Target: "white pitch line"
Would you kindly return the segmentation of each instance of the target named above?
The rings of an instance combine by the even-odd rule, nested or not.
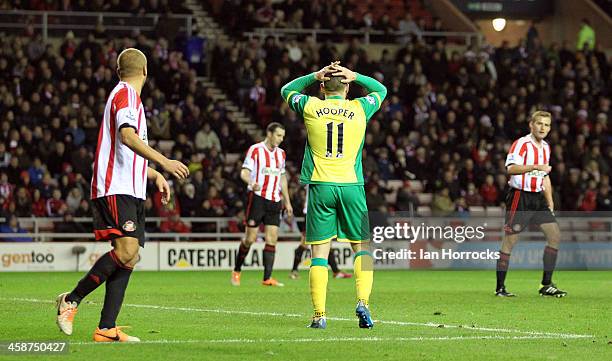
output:
[[[594,337],[593,335],[575,334],[560,333],[533,331],[528,331],[513,329],[482,327],[476,327],[464,325],[452,325],[430,322],[426,323],[402,321],[384,320],[375,320],[375,323],[403,326],[416,326],[438,328],[447,328],[488,332],[516,333],[520,334],[536,336],[548,336],[552,338],[590,338]],[[137,308],[153,309],[174,311],[195,312],[234,314],[258,316],[291,317],[308,318],[308,316],[298,314],[290,313],[242,311],[238,310],[209,309],[205,308],[181,307],[155,305],[133,304],[127,303],[122,306]],[[28,298],[0,298],[0,300],[37,303],[55,303],[54,301]],[[354,318],[327,317],[331,321],[340,321],[355,322]],[[94,302],[90,302],[90,304],[99,304]]]
[[[310,343],[333,342],[406,342],[439,341],[454,341],[477,340],[523,340],[546,339],[558,339],[557,337],[542,335],[529,335],[527,336],[459,336],[437,337],[342,337],[320,338],[271,339],[221,339],[199,340],[155,340],[143,341],[135,343],[118,343],[122,345],[132,344],[130,345],[145,344],[187,344],[200,343],[204,344],[209,343],[232,344],[236,343],[245,344],[268,343],[266,344],[293,343]],[[70,342],[70,345],[108,345],[117,343],[107,342],[95,342],[89,341],[87,342]],[[579,337],[569,337],[573,339]]]

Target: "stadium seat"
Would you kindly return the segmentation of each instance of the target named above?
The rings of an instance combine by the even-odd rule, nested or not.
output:
[[[431,216],[431,208],[428,206],[419,206],[417,209],[417,214],[422,217],[427,217]]]
[[[431,204],[433,198],[433,194],[431,193],[418,193],[417,196],[421,205],[427,205]]]
[[[423,191],[424,187],[423,182],[419,180],[411,180],[410,182],[409,180],[410,188],[411,190],[417,193],[419,193]]]
[[[481,206],[470,206],[469,209],[470,215],[476,217],[482,217],[486,215],[485,208]]]
[[[503,210],[501,207],[489,206],[487,207],[486,208],[486,215],[489,217],[502,217],[504,214]]]

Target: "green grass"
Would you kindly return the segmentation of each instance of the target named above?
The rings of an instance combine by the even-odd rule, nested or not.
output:
[[[69,355],[20,357],[29,359],[96,360],[103,356],[105,360],[354,360],[507,360],[595,360],[612,359],[612,271],[560,271],[555,275],[556,283],[570,294],[564,299],[541,298],[537,294],[540,271],[514,271],[509,273],[508,288],[520,296],[513,299],[502,299],[493,297],[494,273],[489,271],[381,271],[376,273],[371,304],[374,318],[382,321],[371,330],[358,329],[354,312],[354,280],[329,280],[328,315],[331,319],[326,330],[306,329],[311,310],[306,271],[298,281],[289,281],[284,270],[274,274],[287,284],[285,288],[265,288],[259,284],[261,272],[244,272],[242,287],[234,288],[229,285],[229,272],[134,272],[118,324],[132,326],[129,332],[147,342],[139,344],[91,344],[90,339],[98,321],[103,295],[103,286],[91,294],[82,304],[76,319],[74,335],[68,337],[60,334],[54,322],[54,299],[57,294],[71,289],[82,274],[74,273],[0,273],[0,341],[25,340],[67,340],[78,343],[70,345]],[[584,338],[565,338],[567,334],[592,335]],[[167,307],[163,309],[144,308],[135,305],[154,305]],[[492,328],[518,331],[506,332],[476,328]],[[542,335],[527,332],[555,333],[564,335]],[[425,325],[430,322],[448,327],[432,327]],[[163,340],[183,343],[150,343]],[[254,313],[235,313],[230,311],[249,311]],[[261,312],[276,313],[262,316]]]

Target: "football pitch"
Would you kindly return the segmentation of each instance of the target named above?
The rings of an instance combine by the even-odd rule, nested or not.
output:
[[[289,280],[286,271],[275,271],[275,277],[286,283],[284,288],[267,288],[260,285],[261,272],[243,272],[242,287],[231,287],[228,272],[134,272],[118,324],[131,326],[127,333],[141,338],[141,344],[93,344],[92,334],[97,324],[103,298],[103,286],[90,295],[80,306],[73,336],[61,335],[55,324],[54,298],[57,294],[70,290],[82,273],[0,273],[0,341],[70,341],[68,354],[19,356],[0,353],[0,359],[79,360],[334,360],[607,360],[612,359],[612,271],[558,271],[554,280],[570,294],[564,298],[542,298],[537,293],[541,273],[537,271],[510,271],[507,281],[508,289],[519,296],[505,299],[493,297],[494,271],[379,271],[375,273],[374,290],[370,302],[376,323],[372,330],[359,329],[354,314],[354,279],[330,279],[327,302],[328,328],[324,330],[306,329],[312,312],[309,295],[307,271],[302,271],[300,280]]]

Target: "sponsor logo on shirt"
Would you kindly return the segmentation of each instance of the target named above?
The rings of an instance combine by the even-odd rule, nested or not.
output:
[[[133,109],[129,108],[128,109],[126,113],[126,117],[132,121],[135,121],[136,119],[136,114]]]
[[[267,176],[265,175],[277,176],[281,174],[281,170],[276,168],[266,167],[265,166],[262,170],[262,175]]]

